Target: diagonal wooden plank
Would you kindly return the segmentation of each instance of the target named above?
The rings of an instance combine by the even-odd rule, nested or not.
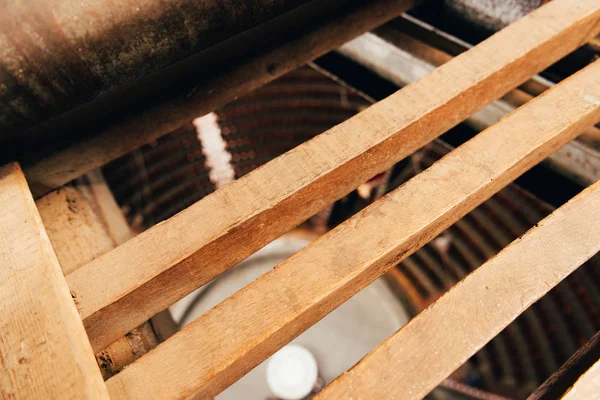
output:
[[[451,55],[421,42],[414,38],[385,25],[374,33],[366,33],[341,47],[338,51],[348,57],[398,85],[405,86],[415,81],[442,64],[452,59]],[[600,176],[600,154],[582,143],[575,141],[566,145],[553,154],[545,161],[551,168],[584,186],[588,185],[596,181]],[[501,99],[489,105],[465,121],[469,125],[477,130],[482,130],[495,123],[520,106],[531,100],[534,96],[519,89],[514,89]],[[582,133],[580,138],[584,137],[589,141],[600,142],[600,130],[595,127],[588,127]]]
[[[108,399],[108,394],[85,331],[72,299],[66,282],[44,228],[23,174],[18,164],[11,164],[0,168],[0,292],[0,358],[2,365],[0,372],[0,397],[15,399]]]
[[[600,250],[600,232],[597,228],[600,223],[600,183],[597,182],[541,222],[455,286],[432,306],[424,311],[321,392],[317,399],[338,399],[346,396],[355,399],[389,398],[406,399],[421,399],[499,333],[530,306],[591,257]]]
[[[69,285],[76,296],[93,348],[100,349],[129,330],[233,266],[263,246],[406,156],[583,43],[600,30],[600,0],[586,0],[573,3],[569,0],[555,0],[477,46],[450,61],[424,78],[371,107],[354,117],[212,194],[165,222],[154,227],[68,276]]]
[[[584,128],[600,120],[600,60],[531,102],[449,154],[425,171],[291,257],[204,315],[106,383],[112,396],[117,397],[175,399],[196,394],[200,399],[215,395],[386,271],[401,261],[529,168],[575,137]]]
[[[371,0],[367,2],[354,0],[349,6],[340,7],[323,21],[315,21],[302,32],[298,31],[282,42],[274,41],[235,65],[227,66],[216,76],[202,76],[198,82],[189,82],[190,86],[184,93],[130,116],[109,126],[92,138],[85,140],[36,163],[25,170],[28,181],[35,196],[40,196],[55,188],[59,187],[84,174],[159,138],[198,117],[211,112],[233,100],[323,55],[355,37],[399,16],[418,2],[414,0]]]

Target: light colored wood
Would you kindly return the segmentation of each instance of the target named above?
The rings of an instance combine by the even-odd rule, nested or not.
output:
[[[35,202],[64,274],[66,275],[70,273],[116,247],[111,237],[106,234],[104,226],[90,205],[79,191],[72,187],[64,187],[45,196]]]
[[[108,394],[80,318],[74,304],[64,277],[47,235],[20,167],[15,163],[0,168],[0,270],[0,358],[2,365],[0,372],[0,397],[10,399],[109,399]]]
[[[391,27],[384,26],[372,33],[367,33],[342,46],[338,51],[344,55],[374,71],[383,77],[400,86],[405,86],[419,79],[437,67],[453,59],[451,55],[428,45]],[[588,185],[600,178],[600,154],[586,145],[574,141],[554,153],[545,161],[551,168],[583,185]],[[482,130],[492,125],[520,106],[531,100],[534,96],[520,89],[513,89],[500,100],[494,102],[468,119],[466,123],[477,130]],[[598,147],[600,143],[600,130],[593,126],[589,126],[580,135],[587,143],[591,142]]]
[[[570,0],[555,0],[447,63],[427,76],[339,125],[203,199],[170,219],[152,228],[68,276],[68,282],[76,298],[93,347],[101,348],[130,329],[230,268],[263,246],[324,208],[376,174],[389,168],[397,162],[550,64],[568,53],[600,30],[600,0],[584,0],[574,5]]]
[[[132,236],[126,221],[99,170],[93,172],[78,180],[77,185],[64,187],[37,200],[36,204],[54,250],[64,273],[69,273],[111,250]],[[157,345],[157,340],[149,323],[145,322],[95,355],[105,380]]]
[[[108,381],[107,385],[112,396],[145,399],[179,399],[194,394],[199,398],[207,398],[218,393],[389,269],[397,264],[529,168],[576,136],[582,128],[600,119],[600,85],[594,85],[600,73],[600,61],[580,72],[460,147],[411,180],[294,255],[205,314],[148,354]],[[561,109],[560,115],[555,110],[559,104]],[[375,384],[384,386],[379,378]]]
[[[564,400],[596,400],[600,399],[600,361],[598,361],[584,374],[579,378],[575,384],[562,398]]]
[[[321,392],[317,399],[338,399],[346,396],[355,399],[391,398],[404,399],[420,399],[424,397],[535,302],[582,264],[600,250],[600,231],[596,228],[600,222],[600,183],[596,183],[545,219],[455,286],[432,306],[424,311]]]
[[[190,87],[189,93],[176,97],[110,127],[94,137],[51,156],[26,169],[26,175],[34,194],[40,196],[69,182],[74,179],[170,132],[198,117],[204,115],[253,90],[317,58],[359,35],[397,17],[415,4],[414,0],[372,0],[354,8],[340,8],[329,20],[316,24],[304,32],[297,32],[294,38],[274,46],[266,46],[263,51],[225,71],[222,75],[205,80]]]

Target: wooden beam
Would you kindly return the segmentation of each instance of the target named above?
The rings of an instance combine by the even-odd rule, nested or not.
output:
[[[364,66],[397,85],[405,86],[421,78],[439,66],[451,60],[453,56],[426,44],[392,27],[384,26],[371,33],[364,34],[338,49],[341,54]],[[587,186],[600,178],[600,153],[575,140],[551,155],[545,162],[553,169],[582,185]],[[514,89],[501,99],[494,102],[469,118],[465,122],[476,130],[483,130],[500,120],[520,106],[531,100],[534,96],[520,89]],[[592,125],[585,129],[579,137],[598,146],[600,142],[600,130]]]
[[[111,236],[107,235],[105,226],[90,204],[86,200],[80,191],[72,187],[64,187],[37,200],[36,204],[51,242],[64,274],[67,275],[93,260],[99,256],[115,248],[116,244]]]
[[[270,46],[246,60],[225,71],[220,75],[195,84],[183,95],[176,97],[110,127],[93,138],[84,141],[51,156],[26,169],[25,173],[34,194],[40,196],[69,182],[74,179],[170,132],[198,117],[204,115],[253,90],[317,58],[359,35],[376,27],[400,15],[415,4],[415,0],[372,0],[356,7],[342,8],[329,19],[298,34],[295,38],[274,47]]]
[[[65,275],[72,272],[119,245],[132,236],[126,221],[100,172],[93,171],[84,177],[79,179],[77,185],[64,187],[37,200],[36,204],[52,245]],[[105,380],[156,346],[158,341],[149,322],[145,322],[97,353],[96,359]]]
[[[368,355],[350,370],[339,377],[319,394],[318,399],[337,399],[341,396],[362,399],[384,398],[421,399],[512,322],[531,305],[587,260],[600,250],[600,233],[596,228],[600,222],[600,183],[596,183],[545,219],[455,286],[428,309],[424,311]]]
[[[378,173],[387,169],[425,144],[577,47],[600,30],[600,0],[579,1],[575,7],[570,0],[555,0],[444,65],[426,77],[365,110],[359,114],[201,200],[175,216],[141,234],[68,276],[69,285],[75,295],[94,349],[102,348],[151,316],[222,273],[265,245],[343,196]]]
[[[579,379],[575,384],[562,398],[564,400],[580,400],[597,399],[600,394],[600,359],[584,374]]]
[[[23,174],[17,163],[0,167],[0,266],[0,338],[0,358],[2,365],[0,372],[0,397],[14,399],[109,399],[108,394],[98,367],[95,362],[91,347],[62,272],[47,235]]]
[[[193,395],[203,399],[217,394],[389,269],[396,265],[449,226],[553,151],[575,137],[582,128],[600,119],[600,85],[593,85],[600,73],[600,61],[578,73],[449,154],[428,169],[291,257],[208,312],[106,383],[114,398],[175,399]],[[594,236],[582,229],[572,237]],[[376,385],[385,386],[380,379],[375,379]],[[561,114],[555,113],[560,104]]]
[[[375,34],[414,54],[420,59],[437,66],[446,61],[448,56],[457,56],[473,46],[445,32],[439,30],[407,14],[403,14],[403,16],[375,30]],[[519,90],[531,96],[538,96],[556,83],[537,75],[528,81],[519,86]],[[595,149],[600,151],[600,129],[592,127],[583,131],[578,139]],[[513,91],[503,98],[503,99],[515,105],[523,105],[524,96],[513,96]],[[520,99],[521,101],[513,102],[512,99]]]

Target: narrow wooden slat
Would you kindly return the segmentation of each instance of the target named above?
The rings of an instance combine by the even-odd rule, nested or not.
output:
[[[575,384],[562,398],[564,400],[591,400],[600,398],[600,359],[584,374],[580,378]]]
[[[176,399],[195,394],[201,399],[215,395],[386,271],[397,264],[529,168],[575,137],[582,128],[600,120],[600,85],[596,84],[600,75],[600,60],[570,78],[449,154],[425,171],[291,257],[205,314],[151,352],[108,381],[109,392],[115,397]],[[562,113],[555,113],[559,105]]]
[[[373,33],[367,33],[341,47],[338,51],[342,54],[361,64],[385,78],[400,86],[405,86],[415,81],[437,67],[452,59],[451,55],[423,43],[406,34],[402,33],[391,27],[384,26]],[[555,152],[545,161],[550,167],[583,185],[587,186],[600,178],[600,154],[587,146],[577,142],[572,142]],[[519,89],[513,89],[507,95],[470,117],[465,122],[477,130],[482,130],[495,123],[518,107],[531,100],[534,96]],[[585,137],[588,141],[593,140],[596,144],[600,142],[600,130],[595,127],[588,127],[582,133],[580,137]]]
[[[357,399],[390,398],[407,399],[421,399],[493,338],[529,307],[577,268],[600,250],[600,232],[597,228],[600,223],[600,183],[596,183],[545,219],[455,286],[432,306],[420,314],[356,365],[323,390],[317,397],[321,399],[338,399],[342,396]]]
[[[267,46],[260,52],[216,76],[212,76],[190,86],[187,92],[123,121],[119,121],[91,139],[86,140],[51,156],[26,169],[26,175],[34,194],[40,196],[69,182],[74,179],[170,132],[198,117],[208,113],[249,92],[317,58],[359,35],[397,17],[416,4],[415,0],[371,0],[367,2],[357,2],[355,7],[342,7],[327,20],[308,27],[305,32],[299,32],[291,39],[274,46]]]
[[[376,174],[390,167],[395,163],[581,44],[600,31],[600,0],[584,0],[574,4],[568,0],[555,0],[467,52],[455,58],[424,78],[371,107],[356,116],[203,199],[167,221],[154,227],[68,276],[68,282],[76,297],[94,349],[101,348],[146,319],[233,266],[266,244],[327,206]]]
[[[83,326],[72,299],[64,277],[46,233],[21,169],[16,163],[0,168],[0,300],[0,358],[2,365],[0,372],[0,397],[14,399],[108,399],[108,394]]]

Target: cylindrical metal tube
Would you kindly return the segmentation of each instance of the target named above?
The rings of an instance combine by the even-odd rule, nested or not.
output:
[[[44,120],[86,103],[101,94],[158,70],[310,1],[308,0],[259,0],[251,1],[187,0],[38,0],[14,0],[0,3],[0,112],[0,136],[7,137],[31,127]]]

